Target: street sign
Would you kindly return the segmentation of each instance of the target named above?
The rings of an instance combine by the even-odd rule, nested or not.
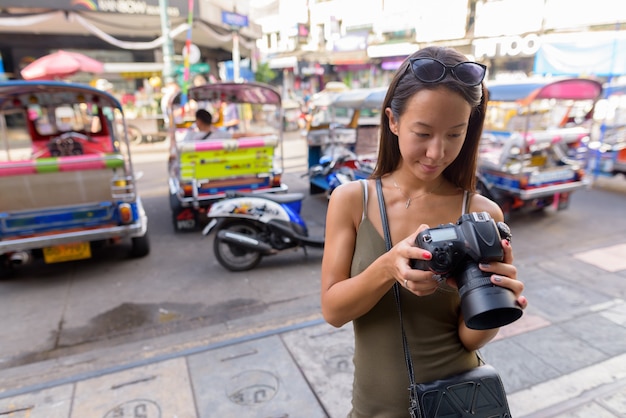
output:
[[[191,65],[190,66],[190,73],[199,74],[201,74],[208,73],[210,69],[210,65],[207,63],[196,63]],[[175,70],[176,74],[183,74],[184,70],[184,65],[180,64],[176,65]]]
[[[222,11],[222,23],[223,23],[232,27],[236,27],[240,28],[243,27],[248,27],[249,23],[248,20],[248,16],[226,11]]]

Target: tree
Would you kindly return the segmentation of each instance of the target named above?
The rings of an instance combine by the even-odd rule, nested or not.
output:
[[[255,74],[255,80],[259,82],[268,83],[275,79],[277,76],[276,72],[270,68],[268,63],[261,63],[257,65],[257,70]]]

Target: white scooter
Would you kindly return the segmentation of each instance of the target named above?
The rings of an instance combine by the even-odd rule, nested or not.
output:
[[[302,248],[306,251],[306,247],[324,248],[324,237],[309,237],[306,224],[300,215],[304,195],[300,193],[277,194],[267,193],[267,194],[231,192],[226,199],[218,201],[212,205],[207,215],[210,220],[202,233],[206,236],[215,230],[214,253],[219,263],[230,271],[244,271],[257,267],[263,256],[274,255],[286,249]]]

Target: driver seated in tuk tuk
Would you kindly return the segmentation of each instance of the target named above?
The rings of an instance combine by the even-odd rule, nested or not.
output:
[[[198,109],[195,114],[195,123],[189,130],[185,138],[185,141],[192,140],[211,140],[232,139],[232,134],[226,131],[218,130],[213,124],[213,118],[210,112],[204,109]]]

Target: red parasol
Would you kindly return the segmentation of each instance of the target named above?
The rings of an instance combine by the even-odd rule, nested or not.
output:
[[[103,63],[82,54],[60,50],[59,51],[42,57],[34,61],[21,70],[22,77],[26,80],[42,80],[68,77],[78,72],[99,73],[103,72]]]

